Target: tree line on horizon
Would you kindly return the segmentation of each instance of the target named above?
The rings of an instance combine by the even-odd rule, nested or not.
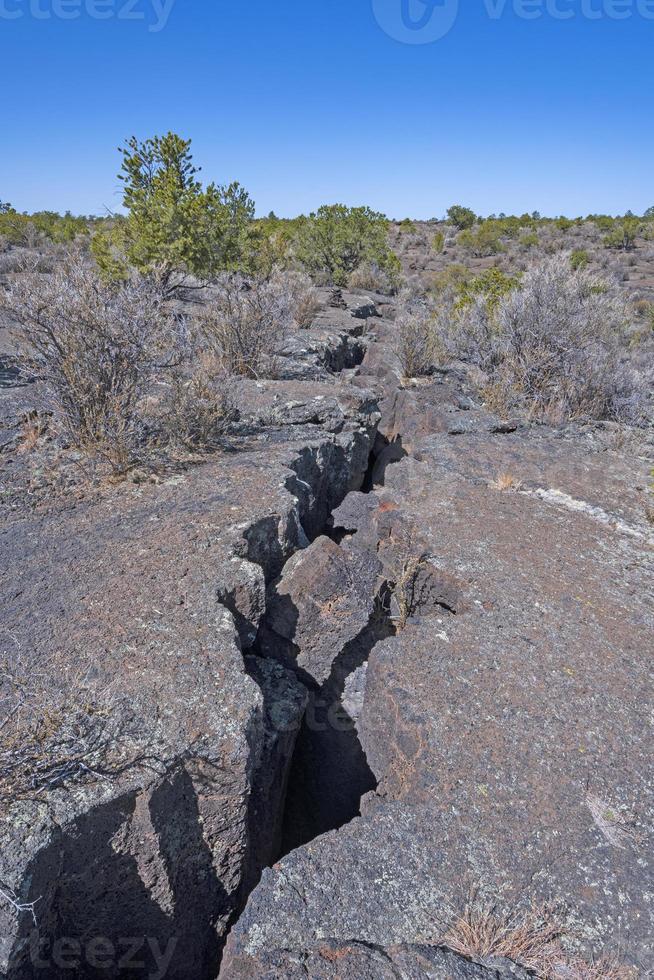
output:
[[[193,280],[209,281],[225,270],[266,277],[275,269],[297,265],[315,277],[323,273],[328,281],[345,286],[353,272],[365,264],[373,264],[393,292],[400,280],[401,264],[389,245],[388,234],[391,223],[387,216],[366,206],[322,205],[315,213],[282,219],[273,212],[256,218],[254,201],[240,183],[202,185],[191,152],[191,141],[172,133],[143,140],[132,137],[120,148],[123,213],[98,217],[51,211],[21,212],[0,199],[0,247],[33,246],[46,241],[62,245],[86,242],[105,281],[125,281],[131,270],[155,275],[167,291]],[[606,248],[631,250],[639,235],[654,240],[654,206],[638,216],[631,212],[618,216],[596,214],[574,218],[546,218],[536,211],[518,216],[501,213],[483,217],[464,205],[452,205],[443,219],[431,219],[434,224],[446,224],[464,249],[478,258],[503,252],[502,240],[516,239],[536,246],[538,229],[553,224],[562,234],[590,220],[601,230]],[[411,218],[395,223],[401,233],[415,232],[417,225]],[[445,249],[445,232],[437,231],[431,245],[437,253]]]

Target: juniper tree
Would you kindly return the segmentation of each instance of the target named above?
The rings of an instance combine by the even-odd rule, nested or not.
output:
[[[120,150],[123,160],[119,178],[123,183],[123,204],[128,213],[125,221],[117,221],[109,234],[102,232],[95,236],[92,247],[98,265],[105,278],[115,279],[125,276],[130,266],[145,274],[155,275],[167,293],[187,283],[190,276],[206,281],[221,271],[238,269],[244,254],[249,225],[254,215],[254,204],[245,190],[237,182],[223,187],[212,183],[203,188],[197,177],[199,170],[193,163],[190,150],[191,142],[173,133],[160,137],[156,136],[142,142],[133,136]]]

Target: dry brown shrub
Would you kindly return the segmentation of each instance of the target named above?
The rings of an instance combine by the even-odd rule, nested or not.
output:
[[[277,371],[278,358],[285,339],[293,325],[295,309],[293,297],[287,285],[276,277],[269,280],[248,280],[239,275],[225,275],[217,285],[215,297],[202,319],[205,337],[219,360],[225,373],[255,378],[274,377]]]
[[[395,324],[396,328],[395,348],[404,378],[414,378],[427,375],[431,372],[438,357],[438,341],[433,310],[425,300],[404,293],[400,298]]]
[[[272,277],[272,281],[276,283],[283,289],[288,290],[293,314],[293,318],[297,326],[301,329],[306,329],[311,326],[317,314],[323,306],[319,291],[315,288],[310,277],[306,273],[295,271],[277,271]]]
[[[370,291],[386,295],[391,295],[397,292],[400,284],[399,279],[399,274],[391,275],[374,262],[365,262],[351,272],[348,279],[348,287],[353,290]]]
[[[0,650],[0,810],[21,799],[42,799],[53,790],[76,783],[113,779],[128,769],[147,762],[147,753],[152,731],[145,722],[136,702],[118,694],[111,679],[99,680],[97,666],[81,653],[72,661],[55,654],[44,657],[23,649],[10,634],[4,633]]]
[[[169,401],[165,408],[164,427],[168,442],[194,452],[207,452],[220,445],[231,424],[239,417],[235,403],[233,379],[226,375],[214,356],[205,352],[199,353],[193,371],[187,376],[177,373],[173,376]]]
[[[563,253],[530,268],[513,291],[491,304],[485,295],[476,296],[472,303],[460,306],[451,295],[442,297],[433,317],[439,342],[449,359],[461,359],[479,368],[486,377],[484,394],[489,407],[503,416],[517,408],[532,417],[556,423],[570,419],[603,419],[640,424],[642,420],[646,383],[636,370],[629,346],[628,323],[629,311],[617,286],[584,269],[572,270],[568,253]]]
[[[0,297],[0,308],[18,325],[15,332],[24,356],[23,365],[42,382],[54,423],[70,445],[88,456],[104,460],[114,473],[125,473],[144,446],[146,425],[138,407],[156,377],[181,358],[185,331],[182,323],[166,304],[160,291],[151,282],[140,278],[115,287],[104,285],[80,255],[70,257],[50,275],[41,275],[33,268],[26,268]]]

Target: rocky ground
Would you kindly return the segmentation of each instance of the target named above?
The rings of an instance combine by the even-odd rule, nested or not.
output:
[[[487,412],[462,367],[445,368],[419,383],[402,384],[393,351],[393,305],[384,297],[323,291],[324,308],[311,329],[293,335],[280,381],[243,384],[241,412],[259,422],[210,460],[150,482],[127,483],[88,495],[24,494],[29,455],[20,451],[19,421],[32,396],[6,372],[0,398],[3,430],[2,649],[6,658],[34,650],[45,673],[80,664],[86,689],[116,711],[118,752],[11,804],[2,823],[0,888],[18,905],[36,902],[33,913],[2,902],[2,977],[149,976],[213,978],[502,978],[535,975],[514,961],[455,949],[454,925],[472,899],[514,919],[547,902],[566,933],[552,977],[621,976],[583,973],[579,964],[611,955],[635,976],[647,977],[654,967],[652,730],[651,445],[646,434],[607,424],[551,428]]]

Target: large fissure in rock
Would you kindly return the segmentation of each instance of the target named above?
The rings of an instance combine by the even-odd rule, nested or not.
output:
[[[402,443],[402,435],[398,434],[394,438],[390,439],[377,432],[375,442],[372,449],[362,487],[363,492],[371,492],[375,487],[384,486],[386,470],[388,466],[398,462],[405,458],[408,454]]]
[[[367,660],[374,645],[394,631],[381,606],[372,613],[368,624],[362,633],[344,647],[335,660],[329,678],[319,687],[310,691],[308,704],[293,756],[283,823],[282,855],[319,835],[341,827],[360,813],[360,803],[362,796],[376,788],[376,780],[369,766],[357,733],[356,724],[362,705]]]
[[[360,429],[347,448],[336,440],[306,445],[291,464],[285,487],[298,502],[290,523],[291,539],[274,515],[245,530],[245,564],[237,562],[237,581],[221,586],[220,599],[230,610],[238,629],[246,673],[257,683],[263,698],[264,753],[254,760],[248,806],[248,832],[239,892],[229,923],[234,925],[266,866],[320,834],[342,826],[359,814],[361,797],[377,787],[355,727],[363,702],[366,662],[373,646],[392,632],[376,558],[341,547],[329,537],[333,513],[350,494],[362,486],[372,453],[374,434]],[[252,569],[252,582],[240,585],[244,567]]]
[[[307,690],[307,705],[294,748],[285,796],[279,858],[326,832],[340,828],[359,815],[362,796],[376,789],[377,783],[358,736],[357,723],[363,704],[368,658],[376,644],[396,633],[396,620],[391,614],[391,594],[395,583],[389,581],[372,549],[352,549],[347,531],[335,524],[334,513],[349,494],[345,491],[328,505],[321,488],[325,480],[325,459],[319,462],[308,449],[293,467],[297,475],[287,485],[300,500],[303,524],[309,540],[308,548],[293,555],[268,587],[266,610],[251,652],[258,658],[273,658],[292,671]],[[369,494],[384,484],[387,467],[407,457],[400,432],[390,439],[377,432],[362,465],[361,493]],[[351,592],[349,604],[343,597],[343,582]]]
[[[353,553],[334,524],[332,513],[319,506],[313,512],[311,543],[304,553],[295,554],[269,589],[267,607],[253,650],[259,657],[272,657],[294,672],[308,692],[307,708],[296,741],[288,780],[279,857],[320,835],[343,826],[359,815],[362,796],[376,788],[376,781],[358,737],[357,722],[363,703],[367,662],[374,645],[395,633],[395,625],[390,613],[389,585],[373,553]],[[383,483],[386,467],[406,456],[400,436],[391,443],[382,437],[371,446],[361,492],[368,493]],[[343,594],[343,584],[352,590],[349,604]]]
[[[396,631],[389,613],[388,585],[375,554],[350,548],[346,540],[341,547],[338,532],[334,531],[332,514],[347,496],[347,489],[328,500],[322,489],[331,460],[320,459],[308,448],[293,467],[296,474],[287,484],[300,501],[303,528],[307,531],[307,548],[294,552],[267,587],[266,610],[246,659],[252,663],[271,658],[293,673],[307,691],[307,705],[296,739],[288,779],[277,858],[321,834],[342,827],[360,813],[360,799],[377,785],[358,737],[356,724],[362,707],[368,658],[375,645]],[[370,493],[387,465],[405,456],[400,437],[392,444],[382,439],[373,444],[361,464],[361,491]],[[382,466],[373,482],[373,468],[382,458]],[[277,823],[277,815],[269,815]]]

